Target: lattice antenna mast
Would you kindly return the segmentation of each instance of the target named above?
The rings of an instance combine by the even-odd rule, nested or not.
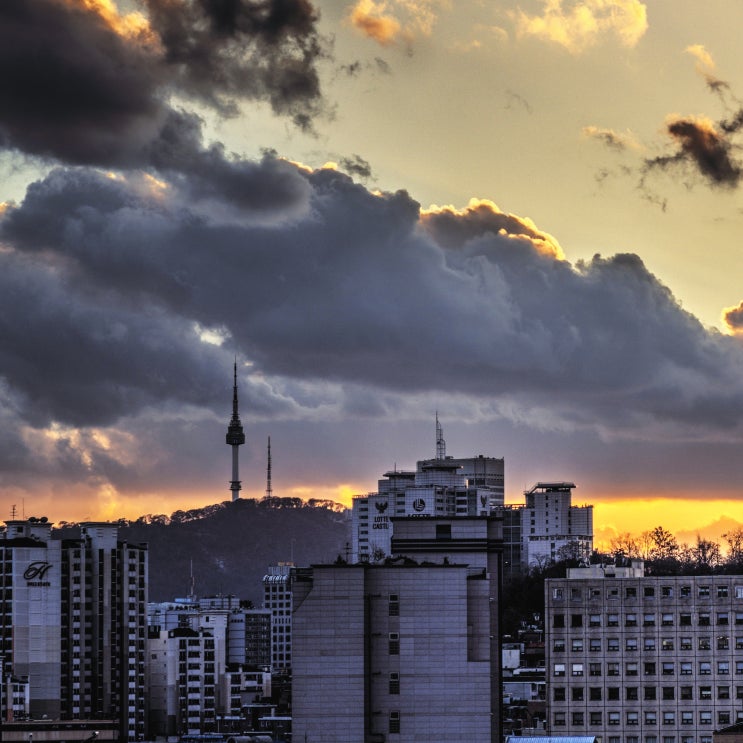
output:
[[[237,364],[235,358],[234,369],[233,398],[233,408],[232,417],[228,425],[228,430],[226,436],[226,444],[232,447],[232,479],[230,482],[230,489],[232,493],[232,500],[235,501],[239,499],[239,495],[241,488],[241,483],[239,476],[238,448],[245,443],[245,436],[239,415],[238,406],[237,375]]]
[[[271,445],[271,439],[268,435],[267,454],[267,468],[266,487],[265,498],[272,498],[272,468]]]
[[[438,414],[436,411],[436,459],[442,460],[446,458],[446,444],[443,435],[443,430],[438,418]]]

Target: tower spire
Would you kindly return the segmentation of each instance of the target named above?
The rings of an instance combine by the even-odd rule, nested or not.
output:
[[[235,357],[233,377],[234,378],[233,387],[233,408],[232,417],[229,423],[226,438],[226,444],[232,447],[232,479],[230,482],[230,489],[232,493],[232,500],[235,501],[239,499],[239,495],[241,488],[241,483],[239,476],[238,447],[245,443],[245,436],[239,415],[238,406],[237,375],[237,363]]]
[[[443,430],[438,418],[438,413],[436,410],[436,459],[441,460],[446,458],[446,445],[443,436]]]
[[[267,454],[267,470],[266,487],[265,498],[272,498],[272,469],[271,446],[271,439],[268,435]]]

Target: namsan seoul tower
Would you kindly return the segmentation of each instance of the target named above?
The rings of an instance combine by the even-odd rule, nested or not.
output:
[[[245,436],[239,415],[238,408],[237,377],[237,364],[235,359],[234,368],[233,407],[232,416],[228,426],[226,437],[226,444],[232,447],[232,479],[230,483],[230,489],[232,493],[232,501],[238,500],[241,487],[241,483],[239,475],[238,446],[245,444]]]

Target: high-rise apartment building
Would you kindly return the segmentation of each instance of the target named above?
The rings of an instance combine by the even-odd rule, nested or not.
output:
[[[317,566],[297,576],[294,587],[293,692],[293,738],[323,743],[346,743],[350,741],[404,741],[408,743],[450,743],[455,740],[500,741],[500,701],[499,592],[501,521],[494,518],[429,518],[394,519],[394,553],[407,556],[381,564],[360,563]]]
[[[122,740],[138,740],[145,734],[145,666],[147,579],[147,547],[119,541],[117,525],[108,523],[84,523],[77,539],[53,540],[51,526],[45,518],[33,519],[8,521],[0,539],[0,562],[3,580],[0,589],[0,627],[2,631],[3,677],[28,682],[28,709],[25,715],[61,719],[116,719]],[[3,693],[3,719],[9,719],[15,706]]]
[[[293,596],[294,587],[298,573],[302,573],[305,569],[295,567],[293,563],[280,563],[277,565],[268,567],[268,573],[263,577],[264,595],[264,608],[270,612],[271,651],[271,667],[273,671],[289,671],[292,667],[292,618],[294,605]]]
[[[641,560],[627,567],[594,566],[569,570],[567,578],[546,580],[545,589],[546,666],[550,733],[557,735],[597,735],[606,743],[711,743],[713,731],[743,720],[743,576],[719,575],[691,576],[645,576]]]

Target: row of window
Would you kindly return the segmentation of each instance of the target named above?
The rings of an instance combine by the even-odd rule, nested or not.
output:
[[[670,585],[644,585],[639,593],[645,598],[653,598],[657,596],[664,598],[673,598],[678,590],[678,596],[682,598],[691,598],[693,594],[693,586],[688,584],[678,586]],[[727,598],[732,596],[737,599],[743,599],[743,585],[736,585],[732,587],[732,594],[729,585],[698,585],[696,589],[696,596],[703,599],[711,597],[715,594],[717,598]],[[587,598],[597,600],[602,598],[602,587],[591,586],[587,589],[577,586],[570,586],[568,595],[571,600],[583,600],[584,594]],[[638,594],[638,585],[630,585],[624,587],[624,598],[636,598]],[[620,598],[620,588],[616,585],[609,585],[606,591],[607,598]],[[554,587],[552,591],[553,600],[563,600],[566,595],[566,589],[562,587]]]
[[[592,687],[574,686],[570,687],[560,686],[553,686],[553,701],[558,702],[568,701],[568,691],[570,691],[570,701],[578,702],[585,701],[602,701],[602,697],[609,701],[621,701],[621,690],[624,689],[625,701],[654,701],[658,699],[665,701],[673,701],[677,698],[683,701],[692,701],[695,697],[695,689],[700,700],[712,700],[715,692],[715,688],[711,686],[683,686],[679,687],[671,686],[660,688],[660,697],[656,686],[626,686],[622,687],[616,686],[604,687]],[[716,686],[716,698],[720,700],[726,700],[731,699],[731,686]],[[743,699],[743,686],[735,686],[735,699]]]
[[[616,613],[608,613],[602,621],[602,614],[598,613],[585,615],[579,613],[569,614],[569,626],[565,614],[559,613],[552,615],[552,627],[558,629],[569,627],[574,628],[580,628],[586,626],[590,628],[607,627],[620,627],[620,615]],[[645,627],[656,626],[658,617],[654,612],[646,612],[641,614],[629,612],[624,615],[624,627],[636,627],[641,625]],[[743,625],[743,611],[731,613],[726,611],[719,611],[714,615],[715,625],[724,626],[731,624]],[[701,626],[711,626],[713,618],[712,612],[707,611],[697,611],[696,616],[696,625]],[[678,618],[678,626],[693,626],[693,612],[680,612]],[[675,626],[675,617],[672,612],[660,613],[660,626]]]
[[[644,676],[655,676],[659,669],[662,676],[675,676],[677,668],[680,676],[693,675],[694,671],[694,663],[690,661],[680,662],[663,662],[659,664],[654,662],[625,662],[624,667],[624,676],[638,676],[641,668]],[[560,663],[553,663],[553,676],[558,677],[566,676],[569,664],[570,675],[574,677],[583,677],[587,664],[588,675],[595,677],[602,676],[602,663],[598,662],[585,664],[580,662],[570,664]],[[715,667],[718,675],[730,674],[731,664],[727,661],[718,661],[715,666],[711,661],[697,661],[697,674],[701,676],[710,675]],[[617,662],[606,662],[606,676],[620,676],[621,664]],[[735,661],[735,675],[743,675],[743,661]]]
[[[712,735],[700,735],[697,742],[693,735],[681,735],[678,740],[675,736],[662,736],[661,743],[712,743]],[[658,737],[655,735],[646,735],[641,742],[640,736],[634,735],[626,735],[623,743],[658,743]],[[606,743],[622,743],[621,736],[607,736]]]
[[[607,711],[605,718],[603,711],[592,711],[587,714],[583,711],[574,711],[570,713],[571,726],[576,727],[584,727],[587,721],[590,727],[603,727],[605,721],[610,726],[622,724],[622,716],[620,711]],[[637,711],[626,711],[624,717],[624,725],[629,726],[638,726],[641,719],[645,725],[657,725],[659,721],[657,711],[644,711],[641,718],[641,713]],[[690,711],[682,711],[677,715],[675,711],[664,711],[660,719],[663,725],[676,725],[678,721],[682,725],[695,725],[694,713]],[[553,723],[555,727],[563,727],[567,725],[568,713],[563,711],[554,711],[553,716]],[[717,726],[726,726],[731,724],[732,716],[731,711],[719,711],[717,715]],[[712,711],[699,711],[698,716],[699,725],[711,726],[713,722],[713,716]],[[737,721],[743,721],[743,712],[738,710]]]
[[[694,650],[694,638],[687,636],[677,638],[668,637],[658,640],[654,637],[627,637],[624,641],[624,650],[631,652],[639,649],[641,639],[643,651],[655,651],[659,648],[663,651],[674,651],[677,645],[679,650]],[[714,638],[706,636],[696,638],[696,646],[698,650],[710,650],[714,647],[719,650],[728,650],[731,646],[731,638],[725,635],[721,635]],[[602,638],[590,638],[586,641],[582,638],[571,638],[570,643],[570,651],[575,652],[583,652],[586,648],[592,652],[600,652],[602,648]],[[615,652],[620,650],[620,637],[610,637],[605,640],[606,651]],[[556,653],[566,652],[567,647],[567,640],[563,638],[553,639],[552,651]],[[743,650],[743,636],[735,636],[733,644],[733,648]]]

